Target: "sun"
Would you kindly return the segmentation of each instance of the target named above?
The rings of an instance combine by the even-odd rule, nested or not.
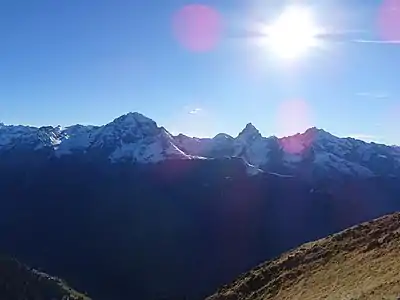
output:
[[[280,16],[271,25],[264,27],[264,32],[268,46],[272,51],[281,57],[287,59],[295,59],[303,55],[313,47],[317,46],[318,42],[318,35],[321,31],[314,22],[313,16],[311,11],[305,7],[291,6],[284,10]]]

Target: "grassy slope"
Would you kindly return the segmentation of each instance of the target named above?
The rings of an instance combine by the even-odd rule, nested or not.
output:
[[[75,291],[66,285],[66,283],[58,279],[32,269],[24,265],[13,259],[11,259],[0,257],[0,299],[9,300],[18,300],[16,299],[33,300],[90,300],[89,298]]]
[[[222,288],[214,295],[206,300],[258,300],[277,299],[281,300],[290,299],[308,300],[313,299],[351,300],[360,299],[397,299],[400,295],[400,213],[383,217],[373,221],[365,223],[318,241],[306,244],[294,250],[284,254],[275,260],[262,264],[248,273],[243,275],[233,283]]]

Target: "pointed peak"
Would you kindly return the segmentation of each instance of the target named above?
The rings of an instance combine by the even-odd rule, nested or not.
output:
[[[250,130],[248,129],[252,129],[257,130],[255,126],[250,122],[246,124],[245,129]]]
[[[252,123],[248,123],[245,127],[240,133],[238,137],[249,136],[261,136],[260,132],[258,130]]]

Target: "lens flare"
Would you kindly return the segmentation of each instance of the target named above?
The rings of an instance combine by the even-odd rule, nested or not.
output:
[[[209,51],[215,48],[220,39],[222,26],[221,18],[218,12],[209,6],[197,4],[190,5],[186,5],[175,14],[173,21],[173,27],[174,33],[178,41],[186,48],[192,51],[201,52]]]
[[[309,107],[305,101],[298,99],[286,101],[280,106],[277,117],[278,127],[278,131],[281,136],[291,136],[289,137],[280,139],[280,143],[283,150],[289,153],[300,153],[306,150],[313,141],[313,137],[312,130],[305,135],[293,135],[297,133],[303,132],[311,127],[311,113]]]
[[[319,29],[314,22],[313,17],[310,10],[306,9],[305,7],[291,6],[285,9],[275,22],[265,28],[264,31],[266,35],[266,41],[270,49],[279,56],[286,59],[295,59],[307,52],[312,47],[317,46],[317,36],[319,32]]]
[[[379,11],[378,18],[378,27],[379,33],[382,39],[388,41],[400,41],[400,1],[396,0],[385,0],[382,4]]]

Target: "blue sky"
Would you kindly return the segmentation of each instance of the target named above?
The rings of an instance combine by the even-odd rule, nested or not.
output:
[[[248,122],[252,122],[264,135],[280,135],[304,130],[308,125],[319,127],[341,136],[358,136],[368,140],[400,144],[396,128],[400,128],[400,87],[398,80],[400,57],[400,44],[379,42],[381,38],[376,26],[379,10],[384,1],[354,0],[294,1],[312,8],[318,25],[333,31],[336,36],[323,39],[320,47],[311,49],[302,57],[291,63],[280,58],[264,46],[259,46],[248,33],[255,23],[269,23],[290,1],[233,0],[201,1],[195,3],[209,6],[218,14],[223,27],[217,43],[207,51],[194,51],[186,47],[177,39],[172,26],[174,17],[179,10],[195,2],[179,0],[4,0],[0,10],[0,120],[7,124],[54,125],[87,124],[103,124],[128,111],[138,111],[152,118],[174,133],[181,132],[191,135],[212,136],[220,132],[236,135]],[[300,124],[285,125],[301,113]]]

